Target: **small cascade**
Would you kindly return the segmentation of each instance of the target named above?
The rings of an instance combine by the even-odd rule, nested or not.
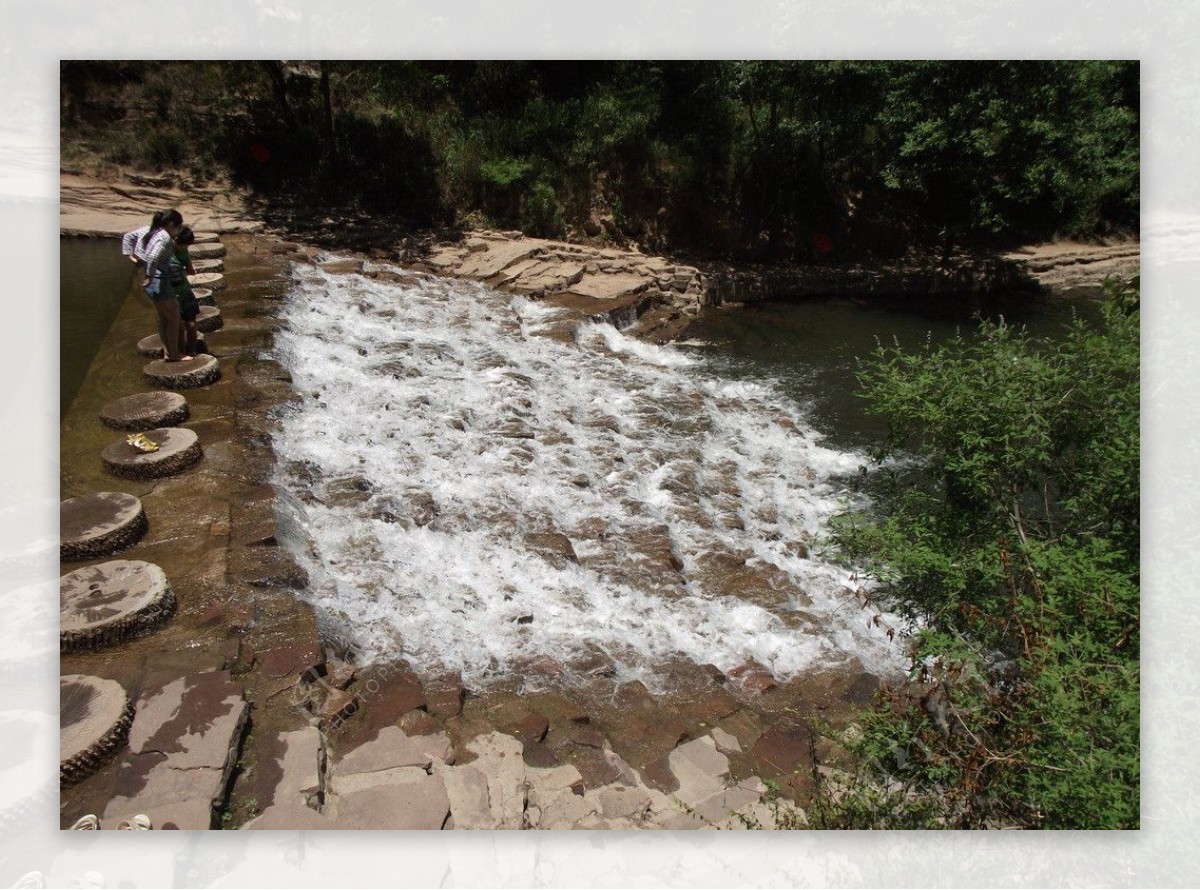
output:
[[[845,506],[837,477],[855,471],[865,457],[824,447],[800,408],[769,384],[724,377],[702,357],[628,338],[611,325],[582,321],[564,338],[565,311],[477,284],[423,276],[338,274],[298,265],[276,346],[300,400],[284,415],[277,440],[278,480],[290,512],[280,526],[313,582],[305,595],[354,642],[363,661],[403,657],[420,670],[458,670],[467,682],[482,685],[548,658],[568,676],[602,656],[620,677],[660,687],[666,664],[711,663],[725,671],[753,659],[781,678],[858,661],[868,670],[890,673],[900,662],[900,648],[886,633],[899,619],[871,622],[853,597],[850,575],[813,552],[829,515]]]

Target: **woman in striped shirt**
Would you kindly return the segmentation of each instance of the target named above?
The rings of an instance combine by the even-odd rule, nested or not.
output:
[[[187,361],[192,358],[181,353],[179,343],[179,337],[181,322],[179,304],[175,297],[170,274],[170,261],[174,251],[174,239],[183,223],[182,215],[173,208],[155,217],[148,232],[137,239],[146,263],[146,272],[142,285],[156,309],[160,339],[164,348],[164,360],[168,362]]]

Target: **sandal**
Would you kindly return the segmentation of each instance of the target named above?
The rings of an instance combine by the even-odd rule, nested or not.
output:
[[[134,816],[131,820],[124,820],[118,824],[117,830],[150,830],[152,827],[150,819],[145,814],[139,814]]]
[[[158,443],[148,439],[143,433],[138,433],[134,434],[129,434],[126,438],[126,443],[136,450],[141,453],[151,453],[157,451],[159,447]]]
[[[100,830],[100,824],[98,819],[94,814],[89,814],[82,817],[70,826],[70,830]]]

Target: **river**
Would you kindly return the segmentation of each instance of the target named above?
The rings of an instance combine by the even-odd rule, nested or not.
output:
[[[853,363],[881,341],[913,346],[970,329],[970,319],[838,300],[774,303],[708,313],[688,334],[690,345],[658,347],[630,339],[604,324],[565,325],[560,311],[469,283],[425,278],[406,284],[297,266],[276,349],[300,400],[283,414],[276,439],[287,542],[311,575],[306,595],[322,614],[327,633],[349,641],[362,663],[401,655],[422,671],[457,670],[471,687],[524,676],[526,685],[597,670],[662,691],[695,665],[710,663],[725,671],[754,660],[783,680],[830,668],[889,674],[903,665],[901,648],[888,634],[899,619],[863,620],[850,571],[822,556],[820,543],[827,519],[854,499],[843,480],[866,462],[865,447],[879,430],[854,398]],[[108,325],[134,284],[114,241],[62,240],[62,398],[65,411]],[[1042,332],[1060,330],[1072,301],[1043,301],[1005,314]]]

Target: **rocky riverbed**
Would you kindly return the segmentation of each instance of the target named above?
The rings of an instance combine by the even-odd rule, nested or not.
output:
[[[91,811],[109,827],[137,812],[182,828],[575,828],[800,827],[812,786],[838,762],[837,733],[874,694],[879,677],[850,662],[783,681],[752,660],[729,669],[691,662],[674,666],[667,695],[617,676],[612,662],[598,653],[588,669],[536,658],[510,680],[475,687],[453,672],[435,672],[388,658],[358,665],[353,644],[297,596],[310,580],[281,542],[272,438],[278,430],[278,410],[296,398],[289,375],[274,358],[275,334],[291,263],[315,264],[326,274],[374,279],[427,273],[468,278],[570,311],[572,319],[546,333],[567,338],[576,322],[599,316],[649,340],[675,337],[713,298],[712,279],[698,268],[632,252],[582,247],[498,232],[477,232],[400,259],[409,271],[397,273],[380,258],[398,258],[398,246],[338,255],[268,235],[231,195],[163,190],[152,182],[114,189],[64,176],[63,232],[110,235],[142,223],[146,208],[174,204],[223,235],[228,287],[218,294],[224,327],[209,335],[209,350],[221,363],[219,381],[187,392],[189,415],[183,426],[197,434],[203,453],[200,463],[166,479],[114,480],[98,456],[118,436],[98,420],[104,405],[144,388],[136,344],[154,329],[151,309],[135,295],[124,305],[61,428],[62,499],[115,489],[140,497],[149,520],[144,537],[117,557],[152,561],[166,572],[178,605],[170,621],[144,636],[99,651],[63,653],[62,673],[118,680],[138,708],[126,742],[102,767],[62,791],[63,826]],[[1075,254],[1035,255],[1044,272],[1086,264]],[[539,546],[548,560],[572,560],[571,544],[549,535]],[[875,612],[850,598],[845,605],[869,622]],[[64,562],[62,573],[102,561]],[[724,569],[743,578],[745,564]]]

